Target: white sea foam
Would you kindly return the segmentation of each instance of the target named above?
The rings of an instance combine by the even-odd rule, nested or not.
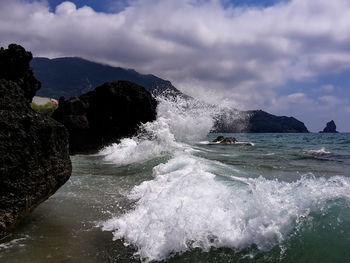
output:
[[[311,211],[323,209],[328,200],[339,198],[350,200],[350,179],[345,177],[317,178],[308,176],[292,183],[274,181],[262,178],[252,179],[238,177],[238,174],[232,174],[225,178],[217,178],[213,172],[213,166],[206,160],[185,153],[175,154],[173,159],[154,168],[154,180],[144,182],[140,185],[133,188],[128,197],[136,201],[135,208],[124,215],[111,219],[103,224],[103,230],[114,231],[114,239],[124,238],[126,242],[137,247],[139,256],[146,262],[154,260],[163,260],[173,253],[182,252],[198,247],[207,252],[212,247],[230,247],[237,250],[256,244],[260,250],[268,250],[274,246],[282,243],[300,219],[308,215]]]
[[[122,139],[120,144],[115,143],[103,149],[99,154],[104,155],[104,159],[109,162],[112,162],[118,165],[123,165],[145,161],[162,155],[162,154],[173,151],[176,149],[186,148],[184,144],[176,143],[174,135],[170,131],[169,125],[165,118],[160,117],[154,122],[144,124],[142,128],[144,132],[138,136],[131,138]]]
[[[30,238],[29,237],[27,234],[25,237],[14,239],[8,242],[2,243],[0,245],[0,252],[3,250],[6,250],[15,247],[22,247],[24,246],[23,242]],[[1,254],[0,253],[0,258],[1,258]]]
[[[135,201],[135,207],[130,211],[103,223],[103,230],[113,231],[114,240],[123,238],[127,244],[131,244],[135,246],[141,259],[145,261],[164,260],[174,253],[180,253],[196,247],[206,251],[213,247],[229,247],[239,251],[254,244],[263,251],[282,244],[287,237],[302,218],[308,216],[311,211],[323,210],[328,200],[344,198],[350,201],[350,179],[345,177],[319,178],[305,176],[293,183],[275,181],[262,178],[250,178],[242,177],[247,175],[231,166],[227,167],[219,162],[207,160],[194,156],[193,152],[196,147],[191,144],[201,142],[213,124],[213,109],[194,101],[172,100],[172,101],[160,99],[157,120],[142,126],[143,132],[134,138],[126,139],[101,151],[107,161],[120,165],[144,161],[166,153],[171,153],[171,160],[153,168],[154,179],[134,187],[127,197]],[[323,148],[317,151],[313,150],[307,154],[330,154]]]
[[[322,156],[331,154],[331,152],[327,151],[326,151],[325,147],[320,148],[322,149],[316,150],[310,150],[306,151],[306,154],[314,156]]]
[[[142,125],[143,132],[134,138],[126,139],[101,151],[106,160],[119,165],[123,165],[147,160],[166,153],[171,153],[172,158],[166,163],[156,166],[153,170],[154,180],[144,182],[134,188],[127,196],[135,202],[135,208],[125,214],[111,219],[103,224],[103,230],[113,231],[114,239],[124,238],[125,242],[135,246],[141,259],[145,261],[162,260],[174,253],[181,253],[197,246],[206,252],[212,247],[229,247],[239,250],[255,244],[262,250],[267,250],[282,243],[300,219],[308,215],[310,211],[322,209],[328,200],[336,198],[345,198],[350,200],[350,178],[334,177],[329,179],[305,177],[294,183],[280,182],[262,178],[250,179],[242,177],[243,173],[230,166],[231,169],[220,163],[194,157],[192,144],[201,141],[209,131],[213,124],[214,109],[193,101],[159,99],[157,121]],[[324,148],[316,153],[327,153]]]

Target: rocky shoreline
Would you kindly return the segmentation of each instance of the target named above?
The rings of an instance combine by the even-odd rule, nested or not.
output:
[[[12,44],[8,49],[1,48],[0,53],[0,177],[0,238],[6,235],[18,225],[31,211],[57,191],[70,177],[72,168],[68,148],[68,133],[64,126],[51,118],[38,113],[31,109],[30,103],[37,90],[40,89],[40,83],[35,77],[29,65],[32,55],[21,46]]]

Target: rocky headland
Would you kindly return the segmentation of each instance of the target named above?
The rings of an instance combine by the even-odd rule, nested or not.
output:
[[[226,112],[220,115],[216,119],[215,124],[212,131],[216,133],[307,133],[309,132],[307,128],[304,123],[300,121],[293,117],[279,116],[274,115],[261,110],[241,111],[235,110],[231,110],[231,112]]]
[[[53,113],[52,117],[66,126],[69,132],[70,154],[83,153],[92,153],[96,152],[106,145],[116,142],[121,138],[133,136],[138,130],[140,124],[155,120],[156,116],[157,101],[152,96],[146,89],[134,83],[127,81],[119,81],[106,83],[89,92],[78,97],[73,97],[67,100],[63,98],[59,99],[59,108]]]
[[[71,163],[68,148],[68,133],[64,126],[51,118],[40,114],[31,109],[30,103],[37,90],[42,86],[35,77],[29,65],[32,55],[19,45],[11,44],[8,49],[0,48],[0,171],[0,238],[8,233],[27,215],[37,206],[53,194],[68,180],[71,174]]]

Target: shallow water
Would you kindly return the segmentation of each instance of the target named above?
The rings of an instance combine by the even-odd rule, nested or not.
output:
[[[111,145],[97,155],[83,156],[72,156],[73,174],[69,181],[54,195],[36,209],[18,229],[0,242],[0,262],[137,262],[141,261],[194,262],[350,262],[350,149],[350,134],[225,134],[236,137],[239,141],[253,142],[255,146],[208,145],[218,134],[204,134],[212,126],[210,112],[187,106],[185,115],[180,106],[161,102],[157,121],[145,125],[143,135],[123,140],[120,144]]]
[[[179,152],[163,154],[145,161],[122,166],[105,159],[105,155],[85,156],[73,156],[73,174],[69,182],[47,201],[38,207],[18,230],[2,241],[0,245],[0,262],[131,262],[142,260],[166,260],[173,262],[344,262],[350,261],[350,180],[349,175],[350,161],[349,148],[350,134],[325,135],[321,134],[234,134],[241,141],[254,141],[254,147],[209,145],[199,143],[192,146],[193,150],[183,149]],[[212,140],[218,134],[210,134],[207,139]],[[123,243],[131,244],[124,247]]]

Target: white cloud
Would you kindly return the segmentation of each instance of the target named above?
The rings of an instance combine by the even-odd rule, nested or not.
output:
[[[348,118],[350,111],[350,104],[348,99],[341,99],[337,97],[328,95],[315,98],[313,98],[303,93],[295,93],[273,100],[272,104],[268,108],[268,110],[276,114],[278,114],[290,116],[292,111],[294,116],[305,122],[311,131],[317,131],[322,130],[327,122],[333,119],[339,127],[338,130],[343,131],[348,131]]]
[[[300,80],[316,78],[326,73],[337,73],[350,68],[350,0],[320,0],[316,1],[292,0],[267,8],[239,8],[232,6],[225,9],[218,0],[199,1],[191,0],[134,0],[121,12],[113,14],[99,13],[88,7],[78,8],[72,3],[68,2],[60,4],[53,13],[45,2],[28,2],[21,0],[0,0],[0,44],[3,46],[13,42],[20,43],[37,56],[78,56],[97,61],[130,68],[146,73],[151,73],[170,80],[180,89],[192,95],[206,99],[215,96],[215,100],[225,98],[241,108],[254,108],[275,107],[278,103],[278,88],[283,86],[287,80]]]

